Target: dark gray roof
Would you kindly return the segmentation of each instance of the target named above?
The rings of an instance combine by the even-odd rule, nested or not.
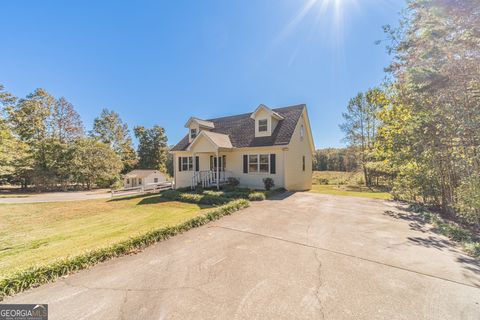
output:
[[[284,117],[284,119],[279,121],[272,135],[267,137],[259,137],[255,138],[255,121],[250,118],[251,113],[247,113],[239,115],[225,117],[207,120],[214,123],[215,128],[210,131],[228,135],[234,148],[269,146],[282,145],[288,145],[294,132],[297,123],[306,104],[302,104],[281,108],[271,109]],[[186,150],[189,144],[188,133],[171,151],[181,151]]]

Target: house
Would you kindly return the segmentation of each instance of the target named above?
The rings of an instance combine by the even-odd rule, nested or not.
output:
[[[166,181],[166,175],[161,172],[157,170],[136,169],[128,173],[124,177],[124,188],[128,188],[142,186],[146,186],[159,183]]]
[[[228,181],[229,176],[239,180],[240,186],[255,189],[264,189],[263,179],[270,176],[274,181],[276,189],[282,187],[288,190],[306,190],[311,188],[312,172],[312,157],[315,149],[306,106],[304,104],[275,109],[271,109],[262,104],[251,113],[206,120],[191,117],[184,126],[188,129],[188,133],[171,151],[174,157],[174,172],[175,188],[189,187],[194,188],[199,185],[206,187],[219,187]]]

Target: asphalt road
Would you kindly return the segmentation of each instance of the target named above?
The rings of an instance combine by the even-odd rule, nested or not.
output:
[[[394,202],[304,193],[296,193],[282,200],[263,201],[235,214],[153,246],[138,254],[115,259],[55,282],[7,299],[4,303],[49,303],[50,319],[480,319],[480,263],[463,254],[445,238],[429,231],[429,227],[414,219]]]
[[[109,198],[111,197],[110,190],[108,189],[95,189],[97,190],[83,191],[53,192],[37,193],[31,193],[19,194],[13,197],[9,197],[5,193],[0,199],[0,204],[5,203],[5,204],[26,203],[54,202],[75,201]]]

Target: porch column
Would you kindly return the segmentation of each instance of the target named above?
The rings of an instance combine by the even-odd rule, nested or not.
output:
[[[219,190],[219,152],[217,147],[216,154],[217,159],[216,161],[217,165],[216,166],[216,178],[217,190]]]
[[[196,177],[196,158],[195,160],[196,155],[194,151],[192,154],[193,167],[192,182],[192,188],[195,188],[196,190],[198,182],[195,177]]]

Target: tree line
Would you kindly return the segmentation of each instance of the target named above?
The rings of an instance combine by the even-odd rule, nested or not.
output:
[[[423,203],[437,208],[449,216],[469,223],[480,224],[480,7],[477,0],[411,0],[398,28],[384,27],[388,51],[393,57],[391,64],[386,68],[387,79],[381,88],[374,88],[351,99],[343,116],[345,121],[342,127],[351,148],[355,150],[368,185],[372,183],[375,176],[382,176],[389,182],[396,198]]]
[[[165,130],[160,126],[156,125],[151,128],[140,126],[134,127],[134,133],[139,142],[137,150],[135,150],[128,125],[122,121],[118,113],[104,108],[94,121],[92,130],[86,133],[80,116],[72,104],[65,97],[55,98],[43,89],[37,89],[23,98],[18,98],[8,92],[0,84],[0,181],[18,184],[25,188],[32,186],[40,190],[66,189],[73,187],[91,188],[95,186],[104,187],[119,185],[121,175],[135,168],[157,169],[167,173],[168,159],[168,148]]]
[[[356,152],[351,148],[327,148],[316,150],[313,159],[313,170],[318,171],[341,171],[350,172],[358,170],[358,162],[356,156]]]

